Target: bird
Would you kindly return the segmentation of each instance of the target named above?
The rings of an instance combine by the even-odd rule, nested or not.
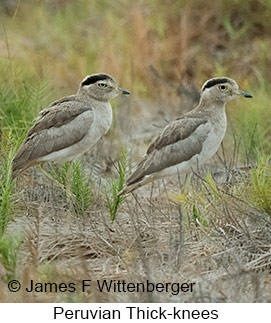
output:
[[[142,159],[137,166],[135,170],[128,179],[124,188],[120,191],[119,196],[127,194],[155,180],[176,174],[186,174],[201,166],[217,152],[224,137],[226,132],[227,120],[225,109],[226,104],[237,97],[242,96],[246,98],[253,98],[250,94],[239,90],[238,84],[233,79],[226,77],[217,77],[208,80],[202,85],[200,96],[200,100],[198,104],[194,109],[172,121],[167,124],[156,138],[151,143]]]
[[[119,87],[116,80],[110,75],[103,73],[87,75],[82,81],[76,94],[64,97],[54,102],[47,108],[41,111],[35,120],[34,124],[29,130],[23,142],[14,157],[12,163],[12,177],[14,178],[30,167],[39,164],[46,162],[53,161],[62,163],[74,160],[84,153],[97,143],[100,138],[107,133],[110,128],[112,121],[112,109],[109,100],[115,98],[119,93],[126,94],[130,94],[130,92]]]

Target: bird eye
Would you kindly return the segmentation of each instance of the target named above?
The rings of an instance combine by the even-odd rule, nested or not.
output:
[[[225,85],[221,85],[218,87],[221,92],[224,92],[229,88]]]
[[[106,88],[107,86],[107,84],[105,83],[97,83],[98,87],[102,88]]]

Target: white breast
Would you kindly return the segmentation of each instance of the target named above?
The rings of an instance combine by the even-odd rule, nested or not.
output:
[[[203,164],[215,154],[218,150],[225,135],[227,126],[227,121],[225,112],[223,109],[223,113],[220,113],[211,120],[210,121],[210,131],[203,145],[203,148],[200,154],[200,162],[201,166]]]
[[[94,120],[92,124],[89,129],[88,133],[82,142],[84,144],[88,142],[88,146],[89,145],[93,146],[100,138],[108,132],[111,126],[112,122],[112,109],[110,103],[107,103],[102,105],[98,108],[94,110]]]

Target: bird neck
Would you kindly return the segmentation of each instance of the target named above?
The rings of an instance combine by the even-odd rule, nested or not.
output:
[[[220,112],[218,111],[224,112],[225,110],[226,102],[216,99],[212,99],[208,98],[208,100],[203,98],[201,98],[199,103],[197,107],[196,106],[196,110],[200,111],[204,111],[205,113],[209,110],[212,114],[215,111]]]
[[[104,106],[109,104],[109,101],[107,100],[100,100],[99,98],[95,97],[90,94],[85,93],[79,90],[77,93],[77,97],[82,101],[90,103],[92,103],[92,102],[97,106],[101,105]]]

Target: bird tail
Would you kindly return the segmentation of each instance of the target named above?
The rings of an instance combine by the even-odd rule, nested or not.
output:
[[[12,179],[14,179],[18,176],[24,171],[28,168],[38,163],[35,161],[31,161],[24,164],[21,163],[19,163],[15,155],[15,157],[12,162]]]
[[[23,168],[18,165],[17,160],[17,155],[13,158],[12,163],[12,179],[15,179],[23,170]]]
[[[154,180],[153,176],[149,176],[151,177],[144,177],[140,179],[141,180],[129,184],[129,182],[118,194],[118,196],[120,196],[128,194],[141,187],[153,181]]]
[[[24,170],[21,169],[12,169],[12,178],[13,180]]]
[[[122,189],[118,194],[118,196],[126,195],[130,193],[139,187],[138,186],[139,183],[134,183],[136,184],[130,184],[129,186],[129,184]]]
[[[14,161],[13,159],[12,168],[12,178],[13,180],[23,172],[23,171],[29,167],[27,164],[25,167],[18,167]]]

